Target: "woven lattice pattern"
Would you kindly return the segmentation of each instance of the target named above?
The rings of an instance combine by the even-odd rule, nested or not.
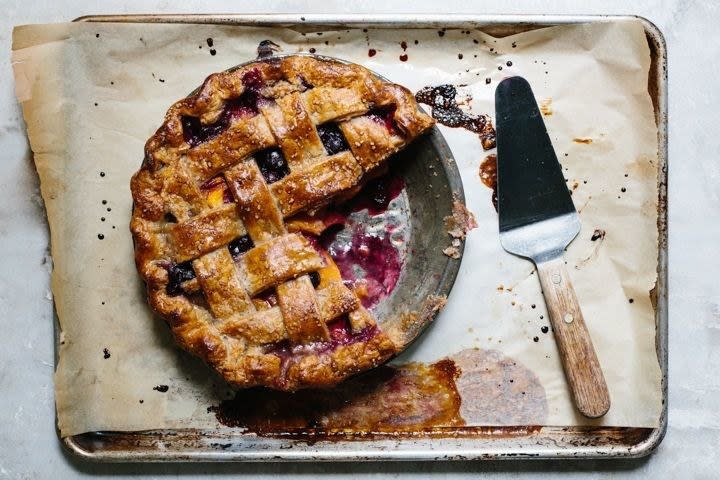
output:
[[[164,124],[148,142],[143,167],[134,175],[131,186],[135,205],[131,227],[134,236],[138,269],[147,283],[151,307],[169,322],[179,344],[207,361],[231,383],[240,387],[263,385],[290,390],[310,386],[328,385],[387,360],[396,348],[334,271],[333,261],[302,234],[288,229],[288,217],[320,207],[341,194],[349,195],[391,155],[432,125],[432,120],[418,110],[411,93],[399,86],[382,81],[360,66],[297,56],[258,62],[233,71],[210,76],[196,94],[171,106]]]

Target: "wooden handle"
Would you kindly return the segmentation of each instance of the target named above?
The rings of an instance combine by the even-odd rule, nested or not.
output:
[[[606,383],[600,366],[575,293],[569,278],[562,256],[557,258],[536,264],[552,326],[566,376],[578,410],[588,418],[597,418],[602,416],[610,409],[610,399]]]

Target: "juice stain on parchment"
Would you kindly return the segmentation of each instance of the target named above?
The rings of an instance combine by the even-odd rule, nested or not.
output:
[[[551,116],[553,115],[552,104],[552,98],[548,98],[546,99],[541,101],[539,107],[540,110],[543,116]]]
[[[355,377],[331,389],[302,390],[294,393],[280,392],[262,388],[238,391],[233,398],[209,408],[221,424],[266,436],[293,436],[331,439],[333,434],[352,434],[420,432],[431,433],[438,428],[461,427],[468,425],[543,425],[547,416],[547,402],[544,390],[534,373],[518,362],[494,350],[468,349],[431,364],[415,362],[396,366],[383,366]]]
[[[481,163],[479,169],[479,175],[481,180],[484,185],[492,190],[492,195],[491,200],[496,212],[498,209],[498,196],[497,192],[498,187],[497,178],[497,154],[490,154],[485,157]]]
[[[462,110],[457,99],[457,90],[454,85],[447,84],[436,86],[427,86],[418,91],[415,96],[417,102],[432,106],[432,115],[440,124],[453,128],[463,128],[479,135],[483,150],[488,150],[495,147],[496,133],[489,115],[471,115]]]

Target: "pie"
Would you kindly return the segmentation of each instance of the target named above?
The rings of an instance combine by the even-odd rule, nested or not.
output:
[[[264,59],[226,72],[210,75],[194,94],[175,103],[166,114],[164,123],[147,142],[143,164],[130,181],[134,205],[131,223],[137,268],[146,283],[150,307],[167,322],[180,346],[208,363],[230,384],[240,389],[260,385],[286,391],[333,385],[354,374],[379,365],[397,353],[397,346],[377,325],[371,313],[362,306],[356,293],[345,286],[330,256],[302,231],[312,213],[338,198],[348,198],[396,152],[433,126],[434,120],[419,110],[411,91],[381,79],[363,67],[318,57],[296,55]]]

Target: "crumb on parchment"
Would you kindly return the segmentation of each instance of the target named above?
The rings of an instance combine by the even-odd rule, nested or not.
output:
[[[442,250],[444,254],[451,258],[460,259],[460,252],[459,248],[461,244],[461,240],[465,239],[468,232],[478,226],[473,213],[468,210],[462,202],[455,198],[453,202],[453,214],[444,218],[444,223],[446,231],[453,239],[450,246]]]

